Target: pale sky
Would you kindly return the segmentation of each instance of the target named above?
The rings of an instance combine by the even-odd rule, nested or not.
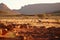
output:
[[[5,4],[11,9],[20,9],[22,6],[30,4],[43,3],[55,3],[60,2],[60,0],[0,0],[0,3],[4,3]]]

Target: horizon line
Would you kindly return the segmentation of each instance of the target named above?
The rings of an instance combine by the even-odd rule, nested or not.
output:
[[[2,3],[5,5],[10,9],[13,10],[18,10],[25,6],[37,4],[59,4],[60,2],[50,3],[37,3],[29,4],[22,6],[18,9],[17,8],[15,9],[9,8],[7,4],[4,3],[3,3],[4,2],[0,3],[1,5]]]

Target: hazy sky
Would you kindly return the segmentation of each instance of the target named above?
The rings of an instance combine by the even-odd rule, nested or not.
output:
[[[53,3],[60,2],[60,0],[0,0],[0,3],[4,3],[11,9],[20,9],[22,6],[30,4],[43,3]]]

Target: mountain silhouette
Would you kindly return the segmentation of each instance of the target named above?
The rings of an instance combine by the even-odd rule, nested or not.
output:
[[[5,4],[1,3],[0,6],[0,10],[6,11],[4,10],[10,10]]]
[[[19,15],[20,13],[14,11],[8,8],[7,5],[6,5],[3,3],[1,3],[0,6],[0,15]]]
[[[1,3],[0,6],[0,15],[19,15],[23,14],[27,15],[25,14],[31,15],[35,14],[39,14],[43,13],[41,14],[46,13],[55,14],[60,15],[60,3],[51,3],[39,4],[34,4],[26,5],[20,9],[18,10],[12,10],[7,7],[8,6],[3,3]]]
[[[20,9],[18,10],[14,10],[17,11],[23,14],[34,14],[47,13],[55,12],[59,11],[60,13],[60,3],[43,3],[45,4],[41,3],[42,4],[34,4],[26,5]]]

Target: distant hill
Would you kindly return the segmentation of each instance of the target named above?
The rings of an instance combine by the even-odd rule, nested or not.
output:
[[[39,15],[37,14],[41,15],[42,13],[42,15],[46,14],[50,15],[50,14],[55,16],[55,15],[59,16],[58,15],[60,16],[60,3],[56,3],[46,4],[35,4],[27,5],[18,10],[12,10],[7,7],[8,6],[2,3],[0,5],[0,15]]]
[[[35,4],[27,5],[18,10],[14,10],[17,11],[23,14],[34,14],[47,13],[52,13],[58,11],[60,11],[60,3],[46,3],[42,4]]]
[[[1,3],[0,6],[0,15],[19,15],[21,13],[13,11],[6,6],[5,4]]]

